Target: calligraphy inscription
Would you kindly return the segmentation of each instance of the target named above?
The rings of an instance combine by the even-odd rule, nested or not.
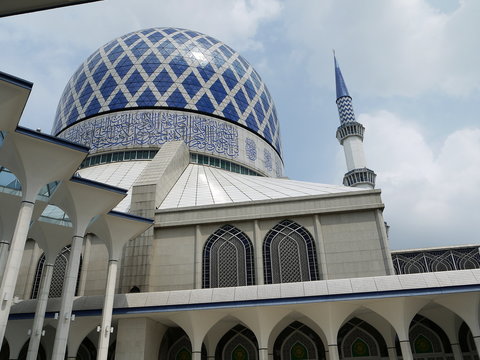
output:
[[[220,154],[235,158],[239,156],[238,131],[233,125],[194,114],[183,114],[167,112],[131,112],[116,114],[112,114],[81,122],[67,129],[59,136],[67,140],[88,146],[93,151],[112,148],[161,145],[170,141],[183,140],[191,148]]]

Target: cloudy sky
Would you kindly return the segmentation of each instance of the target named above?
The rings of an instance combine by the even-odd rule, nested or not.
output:
[[[0,19],[0,70],[34,82],[34,89],[20,124],[50,132],[58,100],[69,78],[84,59],[107,41],[132,31],[155,26],[176,26],[204,32],[230,45],[251,62],[266,82],[275,101],[280,118],[287,176],[294,179],[340,185],[346,168],[342,150],[335,137],[338,120],[335,98],[332,49],[336,50],[337,56],[352,97],[357,117],[366,127],[365,148],[368,164],[377,174],[377,188],[381,189],[385,207],[384,217],[391,227],[390,240],[392,249],[480,243],[478,224],[480,220],[480,125],[478,111],[480,104],[480,1],[476,0],[284,0],[106,0],[101,2]]]

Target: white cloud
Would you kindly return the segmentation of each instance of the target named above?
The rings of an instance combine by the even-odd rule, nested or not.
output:
[[[371,114],[362,114],[359,119],[366,127],[365,147],[369,165],[378,174],[377,187],[382,189],[382,196],[386,205],[385,216],[387,221],[392,227],[391,234],[392,248],[401,248],[473,243],[479,243],[476,228],[480,212],[477,207],[480,202],[480,169],[478,161],[480,157],[480,128],[468,128],[455,131],[447,136],[438,150],[434,151],[427,141],[425,135],[426,131],[419,128],[412,122],[386,111],[381,111]]]
[[[366,2],[347,0],[340,3],[335,0],[327,0],[320,2],[300,2],[293,0],[286,2],[285,14],[289,14],[288,23],[286,32],[297,48],[303,48],[304,59],[309,65],[315,82],[330,88],[332,83],[331,68],[332,58],[330,49],[335,48],[342,67],[347,73],[349,82],[356,84],[355,90],[366,94],[416,96],[427,91],[441,91],[455,95],[464,95],[480,87],[479,48],[472,44],[472,35],[480,31],[478,16],[480,12],[480,2],[473,0],[462,1],[456,10],[448,14],[441,12],[425,0],[373,0]],[[356,69],[352,73],[347,69]]]
[[[78,66],[96,49],[112,39],[132,31],[150,27],[170,26],[188,28],[206,33],[223,41],[240,51],[248,49],[261,49],[261,45],[255,38],[259,26],[263,23],[274,19],[280,15],[282,8],[280,0],[167,0],[163,1],[147,0],[114,0],[82,5],[29,14],[2,19],[0,26],[0,45],[2,49],[1,70],[34,82],[34,88],[26,111],[21,123],[30,127],[40,127],[45,131],[49,131],[61,93],[68,80]]]

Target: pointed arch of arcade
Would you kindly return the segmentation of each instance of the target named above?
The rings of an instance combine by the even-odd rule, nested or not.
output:
[[[265,284],[307,281],[319,280],[318,263],[314,239],[307,229],[295,222],[290,220],[283,220],[272,228],[265,237],[263,245],[264,275]]]
[[[26,360],[28,351],[29,341],[29,339],[23,346],[18,356],[18,360]],[[37,360],[46,360],[47,358],[46,352],[42,344],[40,344],[37,356]]]
[[[71,249],[70,244],[62,249],[62,251],[58,254],[54,265],[52,279],[49,294],[49,298],[61,297],[63,289],[64,278],[68,263]],[[33,283],[31,295],[31,299],[36,299],[38,295],[40,288],[41,281],[46,258],[43,252],[39,259],[36,270]],[[77,296],[78,288],[82,266],[82,258],[81,256],[78,277],[75,291]]]
[[[255,334],[249,329],[244,326],[239,324],[230,329],[220,340],[217,345],[215,352],[215,360],[231,359],[235,360],[240,359],[258,360],[258,343]]]
[[[385,340],[378,330],[366,322],[357,318],[353,318],[340,328],[337,337],[337,343],[339,348],[339,352],[342,359],[348,359],[360,357],[376,359],[388,357],[388,349]]]
[[[453,357],[452,349],[447,335],[436,323],[425,317],[417,314],[413,319],[410,325],[409,332],[409,338],[414,358],[430,359],[434,359],[438,360],[443,359],[449,359]],[[397,355],[401,356],[401,351],[399,342],[397,337],[395,344]]]
[[[213,233],[206,241],[203,251],[203,275],[202,284],[203,288],[227,287],[253,285],[255,277],[254,267],[253,244],[246,234],[234,226],[230,225],[224,225]]]
[[[160,347],[159,355],[158,360],[188,360],[192,358],[192,348],[190,340],[187,334],[182,328],[178,327],[170,327],[165,333],[162,339]],[[207,360],[207,352],[204,344],[202,344],[201,360]]]
[[[309,327],[298,321],[294,321],[285,328],[276,338],[273,348],[273,360],[292,359],[325,359],[325,349],[320,336]]]

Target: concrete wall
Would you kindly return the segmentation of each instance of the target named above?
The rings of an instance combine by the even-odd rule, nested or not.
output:
[[[25,245],[22,261],[18,278],[15,289],[14,295],[22,299],[29,299],[31,295],[35,274],[39,259],[42,253],[42,252],[34,240],[28,239]]]
[[[326,257],[328,275],[328,279],[332,279],[383,275],[387,275],[389,270],[385,268],[384,257],[389,255],[382,248],[381,235],[378,231],[375,219],[375,215],[374,211],[366,211],[352,213],[325,215],[321,216],[320,219]]]
[[[153,253],[149,283],[152,291],[176,290],[202,288],[202,256],[205,243],[212,234],[223,225],[230,224],[242,230],[249,238],[254,246],[254,254],[257,279],[256,284],[263,284],[263,241],[268,232],[281,221],[286,219],[294,221],[307,229],[315,241],[320,279],[331,279],[386,275],[390,273],[388,265],[389,253],[384,247],[382,233],[379,229],[376,217],[376,210],[369,210],[344,213],[308,215],[300,216],[289,216],[248,221],[231,221],[183,226],[163,227],[157,226],[153,243]],[[315,229],[315,223],[318,217],[319,229]],[[257,223],[258,233],[254,232]],[[320,256],[323,251],[325,256]]]
[[[105,295],[105,289],[107,276],[108,256],[108,252],[104,243],[99,239],[95,237],[92,237],[90,247],[90,251],[87,263],[85,255],[83,258],[84,260],[82,263],[82,273],[84,273],[85,279],[85,290],[83,295],[89,296],[90,295]]]

